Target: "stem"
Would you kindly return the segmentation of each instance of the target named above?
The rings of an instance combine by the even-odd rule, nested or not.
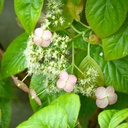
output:
[[[78,31],[72,24],[71,27],[74,31],[78,33],[83,33],[79,31]]]
[[[86,25],[79,21],[78,20],[79,23],[88,29],[91,29],[91,27]]]
[[[74,69],[74,42],[72,40],[72,68],[71,73],[73,73]]]
[[[90,43],[88,43],[88,48],[87,55],[90,56]]]
[[[85,74],[74,64],[74,67],[86,78]]]
[[[37,96],[38,96],[45,92],[46,89],[37,94]]]
[[[23,78],[22,82],[30,75],[28,74]]]

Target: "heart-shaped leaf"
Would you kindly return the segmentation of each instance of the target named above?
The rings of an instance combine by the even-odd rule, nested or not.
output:
[[[15,39],[9,46],[4,54],[2,61],[2,66],[1,73],[2,75],[0,76],[4,77],[8,77],[8,76],[16,74],[22,71],[27,67],[26,63],[26,59],[25,58],[24,53],[23,53],[26,48],[27,44],[28,36],[26,33],[24,33],[22,34]]]
[[[125,0],[96,0],[87,0],[86,7],[86,17],[88,22],[91,27],[100,38],[104,38],[112,34],[118,30],[120,28],[124,21],[126,17],[127,12],[128,2]]]
[[[101,69],[94,59],[92,58],[88,55],[82,60],[82,61],[79,66],[79,69],[86,75],[89,70],[94,70],[92,71],[96,72],[97,76],[96,77],[96,82],[95,81],[96,85],[103,86],[104,84],[104,77]],[[80,78],[84,78],[83,73],[82,75],[79,71],[78,73],[78,77]],[[95,77],[96,76],[93,76],[94,74],[93,75],[92,73],[92,77]]]

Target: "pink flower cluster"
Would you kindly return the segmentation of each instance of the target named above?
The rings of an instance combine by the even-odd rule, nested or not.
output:
[[[77,78],[73,75],[69,75],[66,71],[62,71],[59,76],[59,80],[57,82],[57,87],[63,89],[67,92],[71,92],[74,88],[75,82],[76,84]]]
[[[35,44],[40,46],[47,47],[51,44],[50,43],[52,37],[52,33],[48,30],[44,30],[41,28],[36,28],[34,32],[34,42]]]
[[[115,92],[113,87],[112,86],[108,86],[107,88],[102,87],[98,87],[95,92],[96,98],[96,105],[100,108],[104,108],[108,105],[112,105],[112,104],[116,103],[117,99],[118,98],[116,93]]]

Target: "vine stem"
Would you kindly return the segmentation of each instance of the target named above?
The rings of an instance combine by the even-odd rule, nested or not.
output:
[[[91,27],[86,25],[79,21],[78,20],[79,23],[88,29],[91,29]]]

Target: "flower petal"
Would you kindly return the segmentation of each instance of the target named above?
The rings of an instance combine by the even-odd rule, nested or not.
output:
[[[97,98],[98,99],[102,99],[106,97],[106,89],[103,87],[99,87],[95,90],[95,94]]]
[[[66,71],[62,71],[59,76],[60,79],[63,80],[67,80],[69,75],[68,74]]]
[[[38,36],[34,36],[34,38],[33,39],[35,44],[41,46],[43,42],[43,39],[42,38]]]
[[[68,80],[67,79],[68,83],[75,85],[74,84],[76,83],[77,79],[74,75],[69,75]]]
[[[108,95],[114,93],[115,92],[113,87],[112,86],[108,86],[106,89],[106,92]]]
[[[51,43],[50,40],[43,40],[41,45],[44,47],[48,47],[50,44]]]
[[[66,83],[66,87],[65,85],[64,89],[66,92],[71,92],[74,88],[74,84],[72,84],[67,81]]]
[[[64,80],[59,79],[57,82],[57,87],[60,88],[64,88],[66,85],[66,81]]]
[[[43,35],[43,39],[46,40],[51,40],[52,36],[52,33],[48,30],[44,30]]]
[[[34,32],[34,35],[39,37],[43,36],[44,30],[41,28],[36,28]]]
[[[96,105],[100,108],[105,108],[108,104],[108,99],[106,98],[102,99],[96,99]]]
[[[111,105],[115,103],[116,103],[116,102],[118,98],[117,94],[116,93],[112,93],[112,94],[108,96],[108,101],[110,106]]]

